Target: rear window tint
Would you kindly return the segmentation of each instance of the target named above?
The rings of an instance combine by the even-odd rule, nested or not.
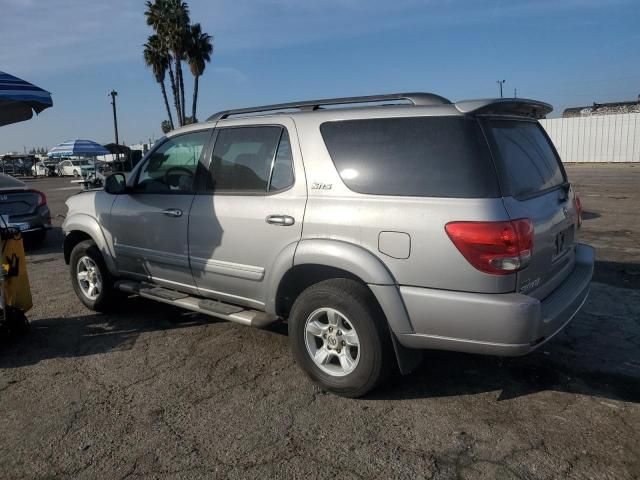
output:
[[[565,179],[560,162],[542,128],[537,122],[510,120],[490,120],[489,124],[494,146],[494,151],[503,189],[506,195],[510,194],[515,197],[526,197],[558,186],[564,183]]]
[[[476,198],[499,197],[499,191],[495,173],[490,156],[488,146],[477,121],[462,117],[413,117],[407,118],[372,119],[329,122],[322,124],[320,129],[330,155],[342,179],[348,188],[359,193],[381,195]]]

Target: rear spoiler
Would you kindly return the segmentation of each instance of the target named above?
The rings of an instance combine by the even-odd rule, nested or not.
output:
[[[479,114],[496,114],[525,116],[538,119],[544,118],[554,109],[551,105],[544,102],[529,99],[511,98],[498,98],[496,99],[465,100],[454,103],[455,107],[462,113]]]

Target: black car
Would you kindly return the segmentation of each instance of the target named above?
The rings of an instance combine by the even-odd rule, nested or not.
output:
[[[28,187],[24,182],[5,174],[0,174],[0,224],[4,227],[8,226],[18,229],[25,235],[25,239],[32,240],[39,243],[43,241],[46,235],[46,231],[51,228],[51,216],[44,193]]]

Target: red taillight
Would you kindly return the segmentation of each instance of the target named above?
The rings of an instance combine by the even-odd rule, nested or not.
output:
[[[45,194],[42,192],[34,189],[29,191],[31,192],[38,195],[38,202],[37,206],[39,207],[45,205],[47,202]]]
[[[581,199],[576,195],[575,194],[574,201],[574,206],[576,211],[577,217],[577,226],[580,227],[582,222],[582,206]]]
[[[534,229],[530,219],[519,219],[510,221],[490,222],[450,222],[445,225],[445,230],[454,244],[466,259],[477,269],[486,273],[501,275],[509,274],[524,268],[529,262],[533,246]]]

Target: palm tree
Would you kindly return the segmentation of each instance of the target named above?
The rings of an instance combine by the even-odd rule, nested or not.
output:
[[[174,103],[179,124],[182,126],[180,98],[170,56],[168,52],[167,38],[168,20],[168,5],[167,0],[155,0],[152,2],[148,0],[145,3],[147,9],[145,13],[147,24],[155,30],[164,49],[169,57],[168,66],[171,90],[173,95]]]
[[[182,70],[182,60],[184,59],[187,47],[187,34],[189,30],[189,9],[187,4],[180,0],[163,0],[166,4],[167,21],[166,28],[166,38],[167,44],[172,53],[176,68],[175,72],[176,76],[176,81],[180,98],[180,107],[181,125],[184,125],[185,119],[184,84]]]
[[[181,0],[147,0],[145,15],[147,19],[147,24],[153,27],[166,49],[171,52],[171,56],[175,64],[175,76],[169,61],[169,70],[179,123],[185,125],[184,85],[181,62],[185,57],[189,27],[189,6]]]
[[[170,126],[172,130],[174,127],[173,121],[164,83],[166,73],[170,60],[169,56],[158,35],[150,35],[146,44],[144,44],[144,58],[146,65],[152,69],[155,79],[160,85],[169,120]]]
[[[192,113],[191,118],[194,123],[197,122],[196,112],[197,104],[199,78],[204,72],[207,62],[210,62],[213,50],[213,46],[211,42],[212,37],[209,34],[202,32],[201,25],[198,23],[191,26],[189,31],[188,44],[186,55],[187,62],[191,72],[194,77],[194,84],[192,108]]]

